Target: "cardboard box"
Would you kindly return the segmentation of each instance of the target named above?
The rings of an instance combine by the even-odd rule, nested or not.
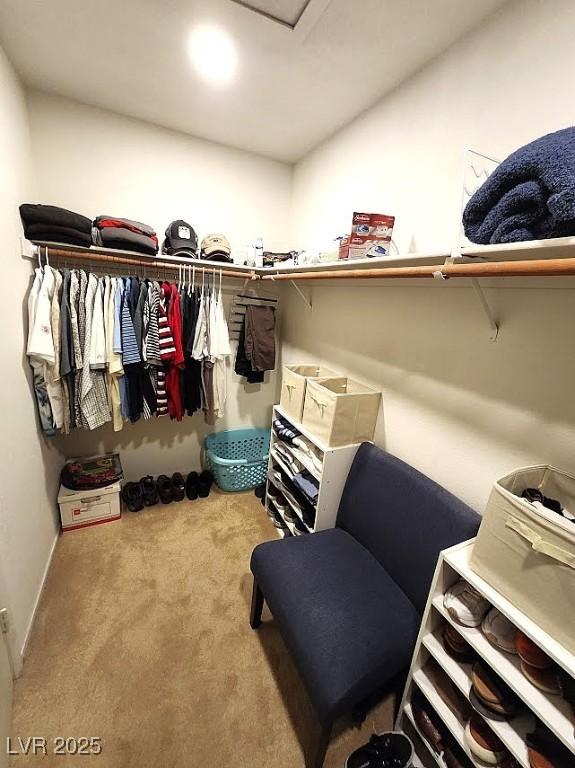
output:
[[[339,259],[359,259],[385,256],[389,255],[389,251],[395,217],[381,214],[353,212],[352,221],[352,232],[350,236],[342,238],[339,255]]]

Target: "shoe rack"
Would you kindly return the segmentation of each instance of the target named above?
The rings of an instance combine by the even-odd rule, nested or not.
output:
[[[443,600],[445,591],[461,578],[467,581],[516,626],[552,658],[555,663],[571,676],[575,677],[575,656],[557,642],[472,570],[469,563],[474,539],[446,550],[440,554],[400,706],[396,727],[416,736],[415,744],[424,765],[435,765],[446,768],[441,754],[437,754],[417,726],[411,705],[412,697],[417,690],[422,694],[426,703],[438,716],[443,725],[466,755],[470,766],[486,768],[486,764],[473,755],[468,746],[464,735],[465,723],[460,721],[439,695],[426,667],[429,661],[435,662],[451,680],[457,690],[468,700],[471,687],[471,665],[458,661],[445,651],[442,639],[444,623],[451,624],[481,659],[511,688],[523,705],[514,719],[501,721],[481,716],[505,746],[508,752],[522,768],[531,768],[525,738],[535,727],[537,717],[573,755],[573,763],[575,767],[575,717],[570,704],[562,695],[545,693],[530,682],[521,670],[519,657],[505,652],[491,644],[479,627],[467,628],[454,621],[444,607]],[[513,765],[513,761],[509,760],[498,765]]]
[[[265,502],[265,508],[268,513],[277,512],[283,520],[284,526],[277,530],[280,537],[298,535],[296,528],[292,522],[276,508],[269,494],[270,486],[283,494],[290,508],[301,522],[307,533],[312,533],[334,527],[340,500],[350,467],[360,444],[354,444],[332,448],[327,446],[307,429],[286,414],[280,406],[276,405],[273,409],[273,414]],[[310,460],[303,462],[300,456],[294,458],[319,482],[319,489],[314,520],[304,520],[297,499],[294,495],[290,469],[274,449],[279,441],[285,449],[291,452],[290,444],[280,441],[273,428],[273,422],[278,416],[287,421],[317,448],[321,459],[321,469],[316,467]]]

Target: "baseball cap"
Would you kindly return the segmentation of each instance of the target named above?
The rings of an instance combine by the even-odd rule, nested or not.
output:
[[[162,252],[169,255],[181,252],[188,254],[193,257],[196,257],[198,243],[197,234],[191,225],[182,220],[175,220],[169,224],[165,232],[165,239],[162,246]]]
[[[201,245],[201,258],[218,261],[231,261],[231,250],[230,245],[226,237],[220,234],[210,234],[203,238]]]

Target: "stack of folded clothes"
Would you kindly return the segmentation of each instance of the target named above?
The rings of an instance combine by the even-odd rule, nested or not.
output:
[[[503,161],[469,200],[463,214],[463,223],[465,234],[471,241],[482,244],[504,243],[575,235],[575,127],[570,127],[542,137],[517,150]]]
[[[89,247],[92,243],[92,223],[90,219],[77,213],[56,206],[33,204],[22,204],[19,209],[26,239],[38,242],[48,242],[61,243]]]
[[[93,223],[93,241],[95,245],[102,246],[107,248],[134,251],[148,255],[155,255],[158,251],[158,238],[153,228],[146,224],[128,219],[103,215],[96,218]]]

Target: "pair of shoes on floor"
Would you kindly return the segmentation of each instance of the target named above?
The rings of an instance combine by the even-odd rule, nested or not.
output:
[[[157,485],[159,497],[163,504],[168,504],[174,501],[182,501],[185,497],[185,482],[183,476],[180,472],[176,472],[170,477],[166,475],[160,475],[157,480]]]
[[[214,479],[212,472],[209,470],[205,470],[200,473],[193,471],[188,474],[185,485],[185,490],[188,500],[194,500],[199,497],[204,498],[209,495]]]
[[[141,511],[146,506],[152,506],[158,503],[158,490],[153,477],[148,475],[144,477],[138,482],[129,482],[122,488],[122,499],[130,511],[134,512]]]

